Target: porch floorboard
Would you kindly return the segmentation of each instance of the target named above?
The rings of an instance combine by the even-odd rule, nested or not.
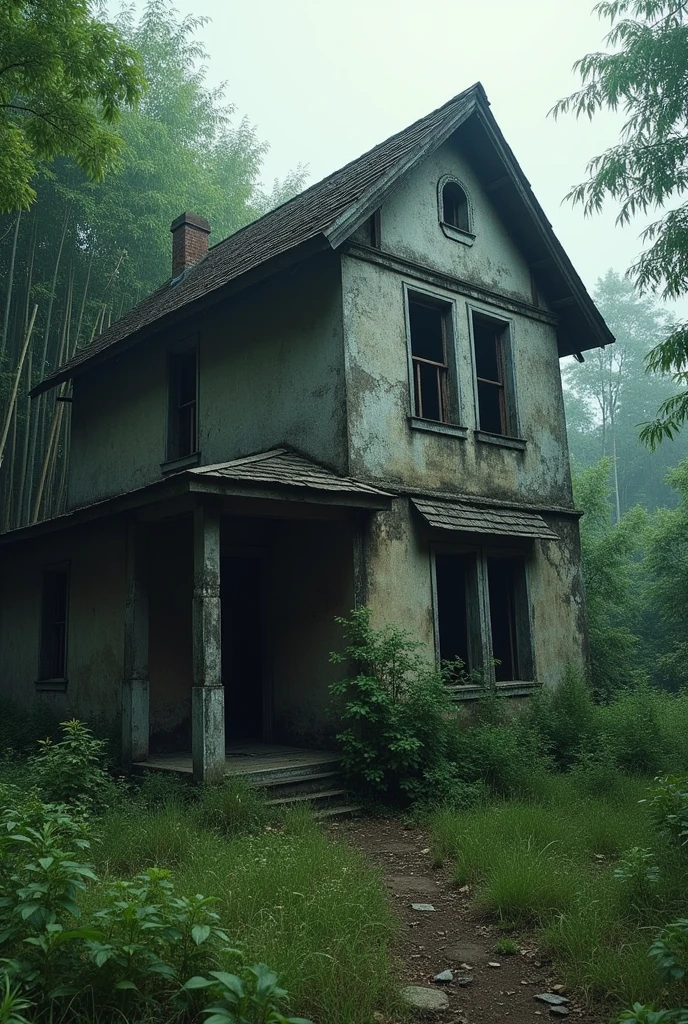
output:
[[[335,752],[261,743],[245,743],[243,744],[228,744],[226,748],[225,761],[226,774],[246,775],[259,774],[267,772],[289,772],[301,769],[307,769],[328,763],[338,763],[341,759],[341,755]],[[175,773],[192,774],[192,756],[190,752],[183,752],[166,755],[151,756],[145,761],[135,763],[133,767],[138,770],[161,770]]]

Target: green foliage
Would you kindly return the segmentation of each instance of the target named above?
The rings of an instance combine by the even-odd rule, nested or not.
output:
[[[520,947],[517,941],[507,936],[500,937],[495,945],[495,952],[502,955],[508,955],[506,956],[517,955],[520,951]]]
[[[184,986],[188,991],[206,987],[217,1003],[203,1010],[208,1016],[205,1024],[241,1024],[245,1021],[255,1021],[261,1024],[312,1024],[303,1018],[285,1017],[279,1010],[286,1005],[287,992],[279,986],[277,974],[262,964],[249,968],[244,977],[224,972],[211,972],[211,980],[195,976]]]
[[[221,784],[203,787],[198,806],[200,820],[205,826],[216,829],[225,835],[234,835],[251,831],[266,823],[269,817],[268,807],[255,788],[245,780],[237,777],[228,777]]]
[[[352,784],[373,795],[404,796],[419,799],[431,794],[445,768],[447,746],[453,710],[443,674],[430,667],[420,654],[422,645],[405,630],[389,625],[377,630],[371,624],[371,610],[363,608],[352,611],[349,619],[336,619],[344,628],[347,643],[343,654],[334,653],[329,657],[334,664],[350,663],[356,674],[330,686],[344,727],[338,735],[343,754],[343,767]]]
[[[99,181],[121,149],[121,140],[111,127],[119,118],[123,107],[134,106],[142,94],[144,83],[140,58],[115,27],[93,16],[94,3],[89,0],[4,0],[0,9],[0,211],[28,208],[37,196],[31,183],[39,167],[59,155],[71,156],[86,175]]]
[[[580,672],[568,667],[558,687],[543,688],[531,698],[525,716],[526,723],[539,735],[544,748],[560,768],[569,768],[575,763],[581,750],[589,743],[593,729],[594,708],[590,690]]]
[[[646,848],[635,846],[625,852],[620,859],[618,865],[614,870],[613,877],[628,890],[628,899],[642,905],[648,902],[653,895],[660,877],[660,871],[652,851]]]
[[[644,228],[641,238],[651,244],[630,269],[641,290],[660,290],[664,298],[675,298],[685,293],[688,282],[688,247],[685,241],[688,205],[685,201],[672,206],[688,187],[685,76],[688,63],[686,40],[688,14],[683,3],[676,4],[669,0],[603,0],[594,9],[612,25],[606,41],[610,51],[587,54],[575,66],[581,75],[583,88],[554,105],[554,116],[568,112],[591,118],[604,109],[624,110],[625,118],[619,142],[589,162],[587,180],[571,189],[567,197],[589,213],[599,213],[608,197],[619,203],[618,223],[626,224],[637,215],[645,215],[659,208],[664,213]],[[676,324],[667,339],[654,349],[647,363],[650,370],[670,373],[682,390],[663,403],[656,418],[645,426],[641,435],[653,448],[665,438],[673,437],[688,417],[688,393],[685,389],[688,360],[688,324]]]
[[[654,961],[660,980],[667,985],[685,979],[688,968],[688,918],[681,918],[665,926],[657,936],[650,947],[649,955]]]
[[[629,279],[610,270],[597,282],[594,294],[595,302],[616,338],[615,344],[587,352],[583,364],[567,359],[562,366],[569,446],[573,463],[578,469],[585,468],[608,456],[610,460],[610,480],[615,521],[638,503],[649,509],[675,503],[675,498],[665,480],[666,472],[688,453],[688,437],[678,437],[674,444],[652,453],[638,437],[638,424],[653,417],[661,403],[672,394],[672,385],[662,373],[646,372],[645,359],[650,349],[666,337],[668,326],[666,313],[654,297],[639,295]]]
[[[61,723],[62,738],[54,743],[49,739],[39,741],[40,751],[29,760],[29,767],[34,781],[46,802],[72,804],[90,812],[101,810],[115,799],[116,787],[106,769],[106,741],[97,739],[85,724],[76,719]]]
[[[642,680],[644,676],[638,665],[639,637],[633,632],[635,565],[632,557],[642,544],[646,521],[644,512],[638,508],[626,513],[619,523],[612,525],[609,501],[609,461],[604,459],[573,477],[576,503],[584,512],[581,527],[582,568],[585,586],[590,650],[590,675],[593,691],[599,699],[608,699],[615,693]]]
[[[625,1010],[621,1015],[619,1020],[628,1024],[686,1024],[688,1020],[688,1010],[674,1010],[658,1009],[652,1004],[643,1004],[636,1002],[631,1009]]]
[[[688,776],[668,775],[655,778],[653,787],[648,798],[643,801],[647,806],[652,819],[658,831],[680,846],[686,846],[688,842]]]

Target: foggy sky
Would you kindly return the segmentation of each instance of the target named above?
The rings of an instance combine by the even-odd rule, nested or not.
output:
[[[237,106],[237,117],[247,116],[271,147],[265,162],[264,179],[280,178],[299,163],[308,164],[310,184],[443,103],[478,79],[483,83],[498,122],[565,249],[590,290],[610,266],[622,273],[643,248],[639,238],[643,219],[623,229],[614,225],[614,207],[590,219],[562,200],[569,187],[584,178],[587,160],[616,141],[622,118],[606,113],[592,121],[576,122],[571,115],[556,122],[546,114],[557,100],[579,86],[572,69],[574,61],[589,51],[601,49],[608,26],[591,12],[594,0],[327,0],[174,0],[180,14],[208,15],[213,21],[198,31],[210,54],[208,77],[211,84],[227,81],[227,98]]]

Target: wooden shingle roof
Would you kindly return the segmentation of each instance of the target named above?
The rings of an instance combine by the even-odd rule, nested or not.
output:
[[[556,534],[539,515],[520,510],[480,506],[461,501],[448,501],[414,498],[411,502],[428,524],[433,528],[445,531],[487,535],[540,539],[558,539]]]
[[[190,314],[206,301],[222,298],[222,289],[243,278],[242,286],[255,279],[259,271],[265,276],[320,249],[338,247],[380,205],[399,180],[462,125],[467,125],[464,143],[481,176],[500,185],[490,196],[543,282],[544,292],[562,305],[561,320],[571,323],[560,333],[560,355],[608,344],[614,339],[561,246],[494,119],[483,86],[479,82],[435,110],[277,208],[212,247],[200,261],[178,278],[167,282],[105,330],[102,334],[32,389],[34,396],[74,376],[87,366],[116,354],[124,344],[131,344],[166,326],[180,311]]]
[[[194,468],[186,472],[193,477],[248,483],[275,485],[314,491],[321,491],[382,497],[387,498],[392,497],[380,489],[348,477],[341,477],[323,466],[288,449],[279,448],[224,463]]]

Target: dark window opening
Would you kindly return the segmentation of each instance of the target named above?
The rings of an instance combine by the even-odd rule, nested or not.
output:
[[[446,309],[440,306],[409,299],[409,314],[414,392],[414,414],[421,418],[443,422],[450,422],[448,394],[448,366],[446,336]]]
[[[437,553],[435,559],[437,611],[440,660],[451,661],[459,658],[468,670],[470,666],[468,612],[468,581],[469,565],[467,556]]]
[[[68,568],[46,570],[43,575],[40,664],[40,680],[66,680],[66,654],[67,632],[68,590],[69,577]]]
[[[442,189],[442,216],[444,223],[469,233],[470,227],[468,200],[466,194],[463,189],[458,183],[449,181]]]
[[[177,459],[194,454],[197,450],[197,353],[195,349],[175,354],[170,355],[169,394],[169,442],[168,459]]]
[[[477,386],[479,428],[489,433],[505,435],[510,434],[507,404],[504,343],[505,329],[502,325],[474,316],[473,321],[473,336]]]
[[[369,219],[369,241],[371,246],[379,249],[381,246],[381,224],[380,211],[376,210]]]
[[[495,677],[497,682],[519,680],[525,678],[523,671],[525,666],[519,656],[519,622],[528,612],[523,606],[525,601],[524,570],[522,562],[515,558],[487,558],[490,617],[492,636],[492,651],[495,662]]]

